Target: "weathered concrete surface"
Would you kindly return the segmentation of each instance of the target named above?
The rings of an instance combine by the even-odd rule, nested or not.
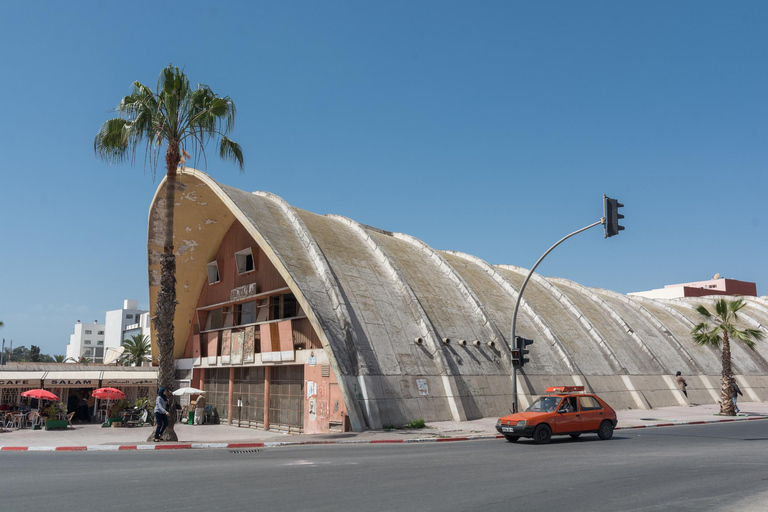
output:
[[[241,222],[290,286],[321,340],[341,388],[355,430],[401,424],[420,417],[430,421],[465,420],[507,413],[512,401],[509,340],[512,311],[527,270],[513,265],[491,265],[471,255],[435,250],[413,237],[369,227],[335,215],[319,215],[292,207],[281,198],[265,192],[249,193],[219,184],[196,170],[180,174],[176,205],[176,242],[178,253],[179,306],[175,325],[177,340],[187,339],[191,316],[206,275],[205,267],[232,222]],[[714,302],[707,298],[662,301],[621,295],[612,291],[588,288],[568,280],[535,275],[525,291],[516,334],[535,339],[529,354],[531,361],[518,378],[521,405],[525,405],[549,386],[567,384],[585,385],[621,408],[644,409],[687,404],[671,378],[678,369],[688,379],[690,401],[715,404],[719,396],[720,351],[696,345],[689,334],[699,319],[693,307]],[[747,398],[754,400],[768,400],[768,343],[760,343],[755,351],[733,342],[733,366]],[[150,280],[156,273],[157,232],[163,208],[162,183],[151,208],[148,238]],[[768,322],[768,299],[746,298],[747,304],[740,325],[764,329]]]

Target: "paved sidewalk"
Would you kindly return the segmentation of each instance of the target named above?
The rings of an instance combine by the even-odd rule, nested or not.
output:
[[[322,444],[425,442],[440,442],[498,438],[495,428],[497,417],[463,422],[440,422],[428,423],[427,428],[414,430],[367,431],[358,433],[318,434],[291,435],[220,425],[195,426],[176,424],[179,443],[159,443],[145,442],[151,432],[150,426],[131,428],[103,428],[95,424],[78,425],[68,430],[23,430],[0,431],[0,451],[19,450],[36,451],[40,450],[73,451],[209,448],[221,448],[240,449],[289,445]],[[671,407],[648,410],[618,411],[618,430],[623,429],[730,421],[768,419],[768,402],[744,402],[739,404],[742,412],[736,417],[722,417],[717,415],[719,409],[718,405],[703,405],[687,407]]]

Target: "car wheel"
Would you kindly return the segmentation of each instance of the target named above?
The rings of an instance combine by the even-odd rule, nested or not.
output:
[[[581,433],[578,433],[574,434],[570,434],[570,436],[571,438],[576,439],[580,437],[581,435]]]
[[[601,438],[599,439],[608,440],[612,438],[614,428],[612,423],[608,421],[603,421],[600,426],[598,430],[598,436]]]
[[[517,442],[519,438],[519,436],[511,435],[504,435],[505,439],[509,442]]]
[[[548,443],[551,439],[551,430],[549,426],[545,424],[539,424],[534,431],[533,440],[538,444],[544,444]]]

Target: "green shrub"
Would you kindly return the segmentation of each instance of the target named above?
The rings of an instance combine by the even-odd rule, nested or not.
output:
[[[419,418],[421,419],[413,420],[407,424],[406,423],[406,428],[409,429],[418,429],[425,428],[426,426],[425,421],[423,418]]]

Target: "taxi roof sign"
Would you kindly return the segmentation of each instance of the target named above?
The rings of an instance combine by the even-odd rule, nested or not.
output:
[[[575,393],[584,391],[584,386],[552,386],[547,388],[546,393]]]

